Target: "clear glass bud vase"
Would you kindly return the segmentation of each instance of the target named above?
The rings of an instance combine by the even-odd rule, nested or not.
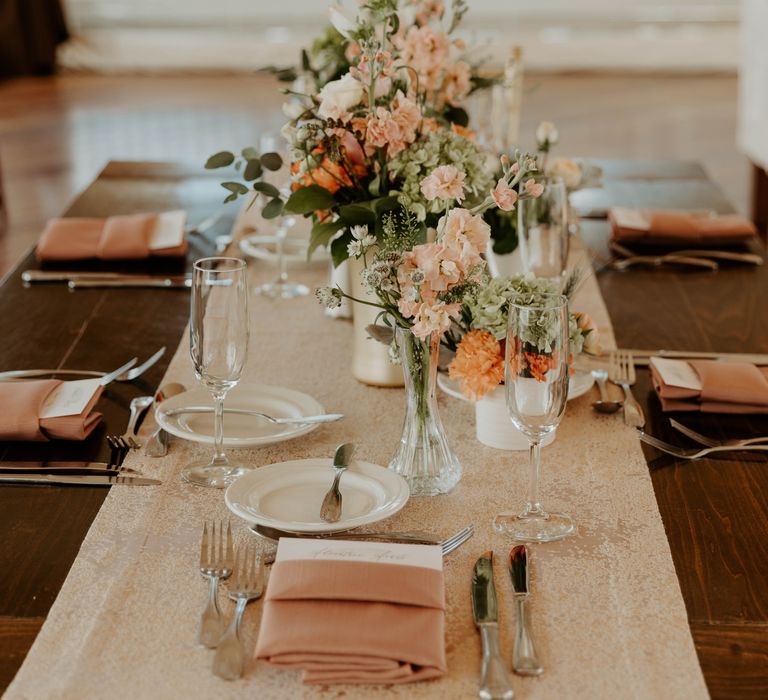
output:
[[[439,336],[434,334],[424,339],[416,338],[409,329],[397,328],[395,334],[405,379],[406,399],[406,411],[400,444],[388,467],[405,478],[413,496],[429,496],[447,493],[453,489],[461,477],[462,470],[458,459],[449,446],[439,414],[435,393],[439,345]]]

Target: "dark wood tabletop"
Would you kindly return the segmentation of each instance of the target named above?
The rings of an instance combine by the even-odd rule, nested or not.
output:
[[[646,447],[653,483],[705,678],[714,698],[768,698],[768,460],[764,456],[679,462]],[[20,273],[39,264],[29,255],[0,284],[0,318],[4,318],[4,342],[0,347],[0,370],[45,367],[112,370],[134,356],[144,359],[164,344],[168,354],[141,379],[127,384],[112,383],[98,403],[106,419],[85,443],[1,444],[0,459],[106,459],[105,434],[124,432],[131,397],[154,392],[179,341],[187,321],[189,294],[183,290],[84,290],[71,293],[57,285],[23,288]],[[768,316],[763,308],[768,295],[768,267],[725,266],[715,273],[684,270],[602,270],[598,276],[620,347],[768,353]],[[106,489],[1,486],[0,495],[0,688],[7,686],[23,660],[57,594],[106,493]],[[166,163],[110,163],[65,214],[81,216],[185,208],[191,222],[201,221],[221,205],[218,175]],[[729,203],[696,163],[594,161],[604,169],[605,187],[578,193],[579,206],[599,208],[610,204],[730,210]],[[685,414],[681,419],[695,429],[719,437],[768,435],[768,417]],[[692,445],[672,430],[653,392],[646,369],[640,369],[635,392],[647,412],[649,432],[677,445]],[[212,230],[189,238],[193,248],[187,260],[212,253],[215,234],[226,233],[232,216],[225,216]],[[608,227],[604,220],[583,220],[582,235],[597,255],[605,255]]]

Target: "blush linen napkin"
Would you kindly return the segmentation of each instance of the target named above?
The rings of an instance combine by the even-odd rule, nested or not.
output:
[[[100,422],[102,415],[97,412],[93,412],[93,408],[102,392],[102,387],[96,384],[92,395],[80,413],[76,414],[41,418],[47,400],[57,388],[63,384],[62,380],[45,379],[41,380],[0,382],[0,441],[46,441],[50,439],[71,440],[84,440]]]
[[[438,677],[446,673],[444,581],[440,546],[436,546],[282,538],[268,583],[256,653],[257,658],[279,667],[304,669],[304,683],[384,684],[405,683]]]
[[[712,216],[694,212],[646,209],[613,208],[609,211],[608,218],[612,231],[612,239],[619,243],[638,243],[650,245],[673,247],[690,247],[714,245],[731,245],[742,244],[757,236],[757,230],[751,221],[741,216],[733,214]]]
[[[687,363],[698,377],[700,388],[676,386],[665,381],[660,371],[651,363],[651,371],[654,387],[661,402],[663,412],[686,411],[699,411],[708,413],[759,414],[768,413],[768,368],[745,363],[735,363],[706,360],[692,360]]]
[[[184,236],[184,212],[167,212],[163,214],[140,214],[113,216],[106,218],[63,218],[53,219],[48,222],[38,242],[36,256],[42,262],[58,262],[93,259],[110,260],[139,260],[154,256],[163,257],[180,257],[186,254],[188,245]]]

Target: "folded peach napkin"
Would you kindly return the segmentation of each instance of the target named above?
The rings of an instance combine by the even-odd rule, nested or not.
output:
[[[670,246],[724,245],[742,243],[756,236],[756,228],[750,220],[735,214],[711,216],[703,213],[667,210],[614,208],[609,211],[608,220],[612,229],[612,239],[620,243],[644,243],[649,245]]]
[[[92,410],[103,389],[97,382],[88,384],[88,395],[82,395],[77,407],[84,406],[77,414],[57,415],[56,407],[51,405],[51,400],[56,398],[56,390],[63,386],[64,381],[52,379],[0,382],[0,440],[11,441],[45,441],[50,439],[73,440],[84,440],[101,421],[101,414]]]
[[[145,259],[152,256],[169,257],[179,257],[186,254],[187,244],[184,234],[185,213],[178,211],[159,214],[138,214],[100,218],[62,218],[49,220],[37,245],[36,255],[39,260],[49,262],[92,259],[113,260],[132,260]]]
[[[679,381],[670,377],[664,368],[651,363],[651,372],[655,389],[665,412],[680,411],[699,411],[709,413],[736,413],[753,414],[768,413],[768,368],[745,363],[735,363],[706,360],[692,360],[685,363],[693,373],[690,377],[692,381]],[[667,366],[671,362],[681,362],[666,360]]]
[[[444,582],[440,547],[434,546],[282,538],[270,577],[265,598],[256,656],[275,666],[304,669],[304,683],[323,683],[393,684],[423,680],[443,675],[446,671],[444,630],[445,624]]]

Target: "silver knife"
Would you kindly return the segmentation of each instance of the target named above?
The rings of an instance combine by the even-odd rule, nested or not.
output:
[[[41,283],[66,282],[72,280],[87,281],[91,280],[128,281],[139,279],[164,279],[165,275],[161,277],[132,273],[121,273],[102,271],[62,271],[26,270],[21,275],[22,281],[28,284]],[[186,275],[171,276],[171,279],[177,279],[182,280],[191,279],[191,275]]]
[[[500,652],[498,625],[498,608],[493,576],[493,551],[487,551],[477,561],[474,567],[471,588],[473,619],[481,634],[483,653],[479,692],[479,697],[485,700],[509,700],[515,696]]]
[[[726,362],[738,362],[749,363],[761,366],[768,366],[768,354],[730,353],[714,352],[667,350],[663,349],[655,350],[629,349],[624,351],[632,354],[634,364],[638,366],[648,366],[651,356],[679,359],[708,359]]]
[[[284,417],[274,418],[270,416],[272,422],[279,424],[325,423],[334,422],[344,418],[344,414],[321,414],[312,416]],[[216,409],[212,406],[190,406],[167,409],[160,409],[163,415],[171,417],[186,414],[213,414]],[[249,415],[257,417],[266,417],[266,414],[250,409],[231,408],[225,407],[224,414]]]
[[[109,486],[118,484],[133,485],[161,485],[161,481],[144,477],[123,475],[77,474],[24,473],[22,474],[0,474],[0,483],[35,484],[55,484],[90,485],[98,485]]]
[[[529,628],[526,605],[529,594],[528,548],[524,545],[517,545],[511,551],[509,557],[509,569],[516,606],[516,628],[513,655],[513,668],[516,673],[522,675],[540,675],[544,670],[538,661],[532,636]]]
[[[96,474],[110,476],[115,476],[119,473],[138,474],[134,469],[123,467],[119,468],[104,462],[72,461],[0,461],[0,474],[9,473],[39,473],[62,474]]]
[[[191,288],[191,278],[184,276],[159,277],[155,276],[125,276],[118,279],[104,278],[85,279],[79,278],[73,278],[68,281],[68,287],[72,290],[87,288],[164,288],[168,289]]]

